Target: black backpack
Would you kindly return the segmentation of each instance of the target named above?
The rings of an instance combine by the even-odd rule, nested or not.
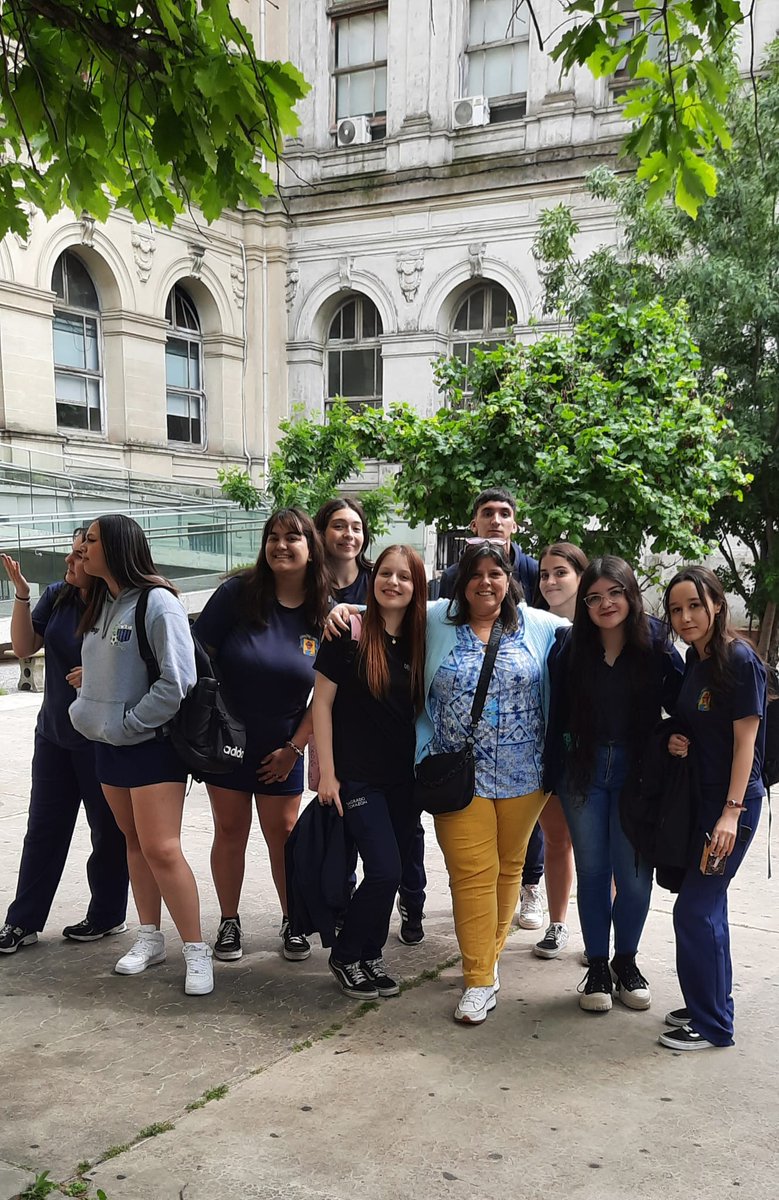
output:
[[[194,778],[201,779],[204,774],[228,773],[242,763],[246,745],[246,733],[244,725],[229,713],[220,691],[220,683],[215,676],[211,660],[193,632],[197,681],[182,703],[178,712],[165,727],[164,731],[182,761]],[[160,677],[160,669],[148,639],[145,622],[150,589],[144,589],[137,602],[135,623],[139,650],[152,684]]]

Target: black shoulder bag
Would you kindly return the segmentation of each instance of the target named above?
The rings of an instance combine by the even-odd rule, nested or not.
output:
[[[429,755],[417,765],[415,771],[414,801],[418,807],[434,815],[456,812],[468,806],[473,799],[475,788],[475,767],[473,751],[476,727],[482,714],[503,630],[502,621],[498,620],[493,625],[487,646],[470,714],[470,728],[463,747],[459,751]]]

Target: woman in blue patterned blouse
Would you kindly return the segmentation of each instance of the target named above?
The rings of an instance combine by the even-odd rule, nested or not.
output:
[[[460,750],[469,728],[471,709],[485,651],[495,620],[502,619],[502,634],[482,716],[475,730],[476,793],[470,805],[461,811],[435,816],[435,827],[449,875],[456,932],[463,959],[464,992],[453,1015],[458,1022],[478,1025],[495,1006],[499,988],[498,963],[517,903],[527,842],[547,797],[542,789],[542,760],[548,699],[547,655],[554,642],[556,630],[568,623],[549,613],[517,605],[521,596],[503,547],[487,540],[468,547],[460,562],[452,599],[438,601],[428,607],[424,710],[417,724],[417,762],[429,754]]]

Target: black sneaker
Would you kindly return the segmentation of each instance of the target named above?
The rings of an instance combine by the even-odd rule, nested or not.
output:
[[[127,924],[123,921],[113,927],[105,929],[95,925],[90,919],[86,918],[78,923],[64,927],[61,935],[67,939],[83,942],[95,941],[108,936],[120,934],[127,931]]]
[[[364,965],[359,962],[349,963],[341,963],[331,955],[328,961],[328,966],[339,983],[342,991],[349,997],[362,1000],[371,1000],[378,999],[380,993],[376,985],[368,977],[364,969]]]
[[[404,945],[417,945],[424,940],[425,935],[422,923],[424,913],[411,914],[398,895],[397,902],[397,909],[401,919],[401,923],[398,938]]]
[[[382,956],[368,960],[362,960],[361,964],[364,974],[377,989],[379,996],[384,997],[397,996],[400,992],[400,986],[388,973]]]
[[[615,980],[615,989],[617,997],[628,1007],[635,1010],[644,1010],[649,1008],[651,1003],[651,994],[648,983],[637,967],[634,956],[626,956],[622,957],[615,955],[611,962],[611,967]]]
[[[242,936],[240,915],[233,918],[222,918],[220,924],[213,949],[213,953],[216,958],[223,961],[236,961],[242,957]]]
[[[311,953],[310,943],[303,935],[291,933],[288,917],[283,917],[279,935],[283,940],[283,956],[290,961],[301,961],[307,959]]]
[[[38,940],[38,932],[25,930],[19,927],[14,927],[7,923],[0,929],[0,952],[7,954],[15,953],[19,947],[35,944]]]
[[[691,1014],[687,1008],[681,1008],[668,1012],[665,1016],[664,1021],[666,1025],[679,1028],[686,1026],[691,1021]]]
[[[684,1051],[702,1050],[717,1047],[692,1029],[688,1024],[682,1027],[667,1030],[658,1037],[659,1044],[670,1049]]]
[[[578,990],[580,991],[579,1004],[583,1010],[594,1012],[606,1012],[612,1009],[612,977],[607,958],[592,958],[587,973]]]

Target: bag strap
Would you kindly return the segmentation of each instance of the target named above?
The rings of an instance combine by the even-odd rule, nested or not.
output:
[[[143,589],[136,605],[135,614],[135,627],[139,653],[146,666],[150,683],[154,683],[161,676],[159,666],[148,639],[146,627],[146,616],[150,591],[154,589]]]
[[[481,717],[486,699],[487,693],[503,631],[503,623],[499,618],[493,625],[485,652],[470,715],[471,737]]]

